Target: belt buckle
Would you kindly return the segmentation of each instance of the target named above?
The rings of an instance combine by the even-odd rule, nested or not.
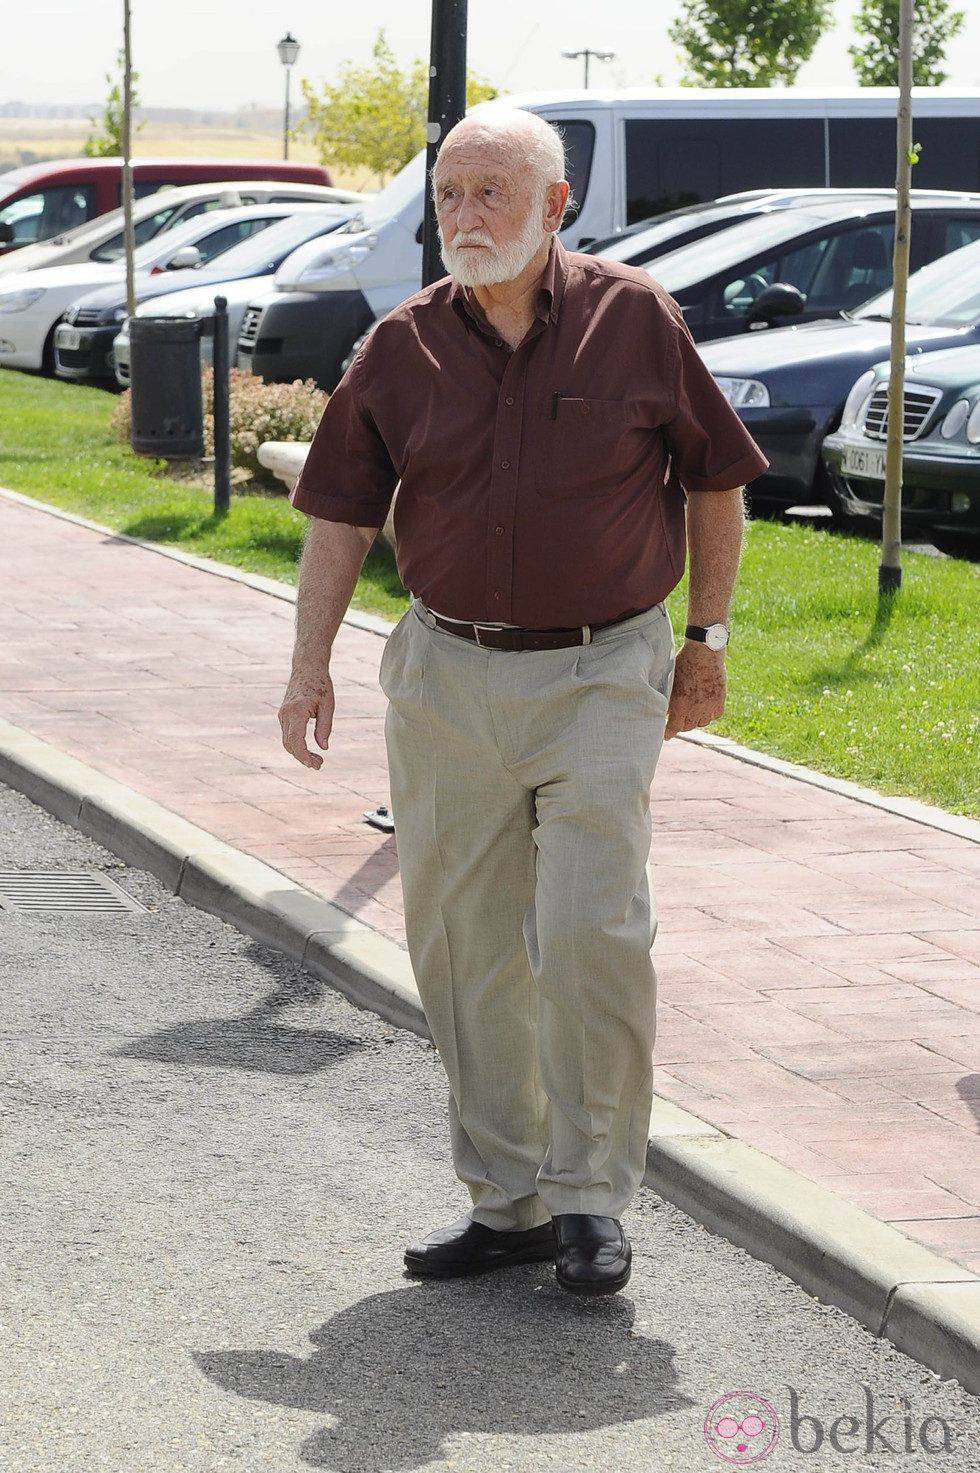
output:
[[[473,627],[475,643],[480,647],[490,648],[490,646],[483,646],[480,635],[481,626],[475,623],[470,627]]]

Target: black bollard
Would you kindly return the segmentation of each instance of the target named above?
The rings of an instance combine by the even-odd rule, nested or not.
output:
[[[229,400],[229,354],[227,300],[222,296],[216,296],[215,301],[213,360],[214,478],[214,514],[226,514],[230,505],[230,423]]]

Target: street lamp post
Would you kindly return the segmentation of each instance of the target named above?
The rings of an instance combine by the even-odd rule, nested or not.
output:
[[[584,48],[577,50],[564,50],[560,53],[564,59],[575,59],[584,58],[584,86],[587,91],[589,85],[589,63],[591,58],[605,62],[615,59],[615,53],[606,49]]]
[[[284,114],[283,155],[284,160],[288,160],[290,102],[290,78],[291,68],[297,59],[300,49],[298,41],[288,32],[277,44],[277,49],[280,60],[285,69],[285,97]]]

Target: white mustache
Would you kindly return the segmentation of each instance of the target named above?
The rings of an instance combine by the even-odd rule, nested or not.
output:
[[[459,232],[450,249],[454,249],[466,244],[482,245],[493,248],[495,243],[489,233],[483,230],[476,230],[463,233]]]

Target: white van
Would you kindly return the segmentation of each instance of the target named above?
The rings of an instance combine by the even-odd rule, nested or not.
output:
[[[576,207],[567,214],[560,238],[573,251],[649,216],[731,192],[761,188],[864,188],[894,184],[897,89],[843,89],[829,93],[797,88],[586,92],[511,96],[481,105],[479,111],[520,105],[561,128],[568,152],[568,175]],[[420,154],[341,231],[299,249],[278,270],[272,292],[248,306],[238,344],[238,363],[272,382],[310,377],[332,390],[352,345],[372,323],[418,289],[421,284],[425,154]],[[914,130],[922,152],[913,177],[917,188],[980,190],[980,90],[953,92],[924,87],[913,92]]]

